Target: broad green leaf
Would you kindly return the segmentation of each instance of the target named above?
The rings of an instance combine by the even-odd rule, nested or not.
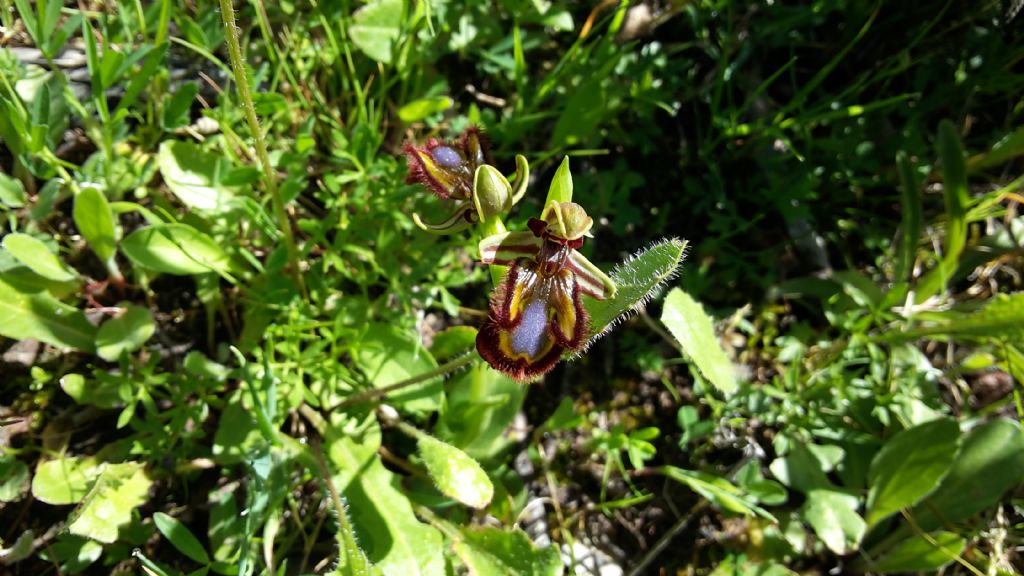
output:
[[[392,45],[399,37],[401,30],[403,13],[405,9],[401,0],[372,0],[354,13],[348,31],[349,36],[352,42],[369,57],[379,62],[390,63],[393,57]]]
[[[181,522],[175,518],[162,512],[156,512],[153,517],[154,523],[163,536],[174,545],[176,549],[198,563],[207,564],[211,561],[204,547],[190,530]]]
[[[133,510],[147,501],[149,489],[152,482],[142,464],[135,462],[128,462],[117,464],[105,464],[99,476],[77,510],[69,519],[69,529],[71,533],[90,538],[108,544],[116,541],[119,529],[131,522]]]
[[[965,435],[960,451],[945,477],[937,489],[912,510],[912,514],[921,530],[928,531],[939,527],[962,522],[983,511],[996,505],[1004,493],[1024,482],[1024,437],[1021,433],[1020,424],[1012,420],[1000,418],[973,429]]]
[[[37,465],[31,488],[34,497],[49,504],[58,505],[74,504],[80,502],[87,493],[92,482],[97,476],[102,465],[95,457],[67,457],[58,459],[44,461]]]
[[[741,489],[724,478],[701,472],[682,469],[674,466],[664,466],[659,469],[661,473],[672,479],[687,485],[691,489],[718,506],[727,510],[749,516],[759,516],[774,521],[774,517],[762,508]]]
[[[769,469],[776,478],[785,485],[793,489],[806,493],[812,490],[829,488],[833,485],[828,479],[822,467],[821,462],[803,443],[795,443],[790,451],[783,457],[776,458],[770,465]]]
[[[96,329],[80,310],[60,302],[45,292],[27,294],[17,290],[0,278],[0,335],[17,340],[32,338],[59,347],[69,347],[88,352],[93,352]]]
[[[867,564],[870,572],[883,574],[898,573],[931,572],[937,570],[955,560],[962,552],[966,543],[964,539],[958,535],[950,532],[941,531],[928,535],[914,536],[900,543],[876,562]]]
[[[435,528],[422,523],[416,518],[409,500],[396,475],[385,468],[372,445],[368,448],[341,429],[327,434],[331,441],[328,457],[338,473],[336,484],[347,502],[352,525],[357,533],[359,546],[364,549],[369,560],[387,576],[440,576],[445,575],[441,533]]]
[[[404,105],[399,110],[399,116],[402,121],[408,123],[416,122],[424,119],[432,115],[449,109],[455,103],[449,96],[435,96],[415,100]]]
[[[200,274],[210,272],[228,273],[228,257],[214,240],[200,231],[185,224],[174,223],[151,226],[138,229],[125,238],[121,244],[122,253],[138,265],[159,272],[181,275]]]
[[[13,455],[8,454],[4,454],[0,456],[0,502],[9,502],[18,500],[28,487],[30,473],[28,467]]]
[[[24,186],[20,180],[9,176],[0,172],[0,203],[10,208],[19,208],[24,206],[28,199]]]
[[[572,177],[569,165],[569,157],[565,156],[559,166],[550,184],[546,200],[545,199],[544,210],[554,202],[571,202],[573,194],[573,184]]]
[[[371,324],[357,347],[353,352],[356,363],[363,371],[372,385],[379,389],[437,369],[437,364],[433,357],[410,335],[394,326],[386,324]],[[412,411],[431,412],[440,408],[442,396],[442,377],[434,377],[417,384],[404,388],[389,395],[389,404]]]
[[[113,362],[120,358],[123,353],[131,353],[140,348],[155,332],[155,323],[149,310],[140,306],[128,305],[123,313],[104,322],[99,329],[96,338],[97,354],[105,360]]]
[[[445,385],[447,398],[434,431],[437,437],[459,448],[474,458],[484,460],[491,458],[511,441],[504,432],[514,419],[525,399],[527,388],[482,362],[474,362],[466,371],[452,376]]]
[[[667,295],[661,319],[689,357],[693,360],[701,372],[717,389],[726,394],[731,394],[736,388],[735,369],[723,350],[714,331],[712,319],[706,314],[701,305],[680,289],[676,288]]]
[[[48,547],[46,554],[52,553],[53,558],[46,557],[47,561],[55,559],[60,562],[61,571],[65,574],[77,574],[82,572],[102,556],[103,550],[103,545],[95,541],[72,534],[61,534],[52,545]]]
[[[27,234],[14,232],[3,237],[2,246],[19,262],[37,274],[45,278],[60,282],[71,281],[78,278],[78,274],[69,268],[60,260],[56,254],[52,253],[45,243]]]
[[[216,212],[225,209],[228,202],[234,195],[234,190],[222,182],[231,171],[232,166],[229,160],[215,151],[208,151],[188,142],[178,141],[164,141],[160,146],[158,158],[159,167],[164,180],[172,192],[188,207],[196,210]]]
[[[92,405],[107,409],[111,409],[123,404],[131,397],[123,398],[121,392],[121,385],[107,380],[97,380],[87,381],[81,374],[69,373],[62,377],[59,382],[62,389],[80,405]]]
[[[616,297],[602,301],[584,297],[584,306],[591,319],[591,344],[598,338],[611,329],[623,316],[649,300],[663,283],[675,276],[686,249],[687,241],[670,238],[654,244],[615,268],[610,275],[617,288]]]
[[[245,461],[249,452],[262,442],[262,436],[252,414],[242,406],[240,398],[236,395],[231,398],[227,406],[221,415],[214,438],[212,452],[217,462],[223,465],[235,464]]]
[[[459,449],[425,434],[418,436],[418,449],[426,467],[437,488],[446,496],[473,508],[484,509],[490,502],[494,493],[494,487],[487,475],[477,462]]]
[[[477,335],[477,328],[470,326],[452,326],[434,335],[433,341],[429,350],[431,354],[435,359],[440,360],[446,359],[473,349],[475,344],[475,340]]]
[[[859,500],[856,496],[833,490],[817,489],[808,492],[806,501],[801,509],[802,515],[829,549],[837,554],[846,554],[857,549],[866,529],[865,522],[857,512]]]
[[[960,431],[956,421],[943,417],[902,431],[891,438],[873,459],[868,478],[867,520],[869,525],[873,526],[894,512],[913,506],[938,486],[940,481],[950,468],[959,446]]]
[[[507,531],[494,527],[483,527],[465,528],[462,532],[463,539],[455,541],[454,548],[455,552],[466,565],[473,576],[555,576],[563,573],[563,568],[559,552],[554,547],[538,548],[521,529],[514,529]]]
[[[116,243],[114,218],[109,203],[103,193],[95,187],[86,187],[75,197],[73,213],[75,224],[79,231],[99,258],[105,263],[113,257]]]

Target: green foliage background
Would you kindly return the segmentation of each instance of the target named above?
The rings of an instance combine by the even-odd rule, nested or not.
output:
[[[221,2],[182,0],[80,2],[0,0],[0,492],[0,561],[10,573],[283,574],[553,574],[586,566],[588,554],[637,574],[692,569],[699,573],[869,572],[1013,573],[1020,570],[1024,444],[1020,390],[1024,375],[1022,265],[1024,37],[1019,2],[713,1],[652,2],[317,0]],[[475,359],[472,343],[492,285],[470,234],[436,238],[413,226],[412,213],[437,221],[448,206],[405,180],[402,142],[452,138],[473,124],[486,129],[498,168],[511,175],[517,153],[531,161],[530,190],[505,223],[525,230],[564,155],[571,157],[574,197],[597,222],[585,254],[631,289],[630,303],[645,303],[581,356],[527,388]],[[590,312],[603,326],[620,308],[594,303]],[[672,274],[684,244],[689,244],[681,274]]]

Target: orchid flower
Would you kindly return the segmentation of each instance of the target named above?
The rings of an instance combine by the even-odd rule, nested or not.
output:
[[[492,221],[509,212],[514,204],[525,194],[529,173],[528,165],[524,157],[516,156],[516,185],[514,189],[507,179],[491,164],[488,138],[477,128],[468,128],[456,143],[448,143],[432,138],[422,148],[407,142],[404,146],[409,168],[407,182],[423,184],[441,198],[455,201],[455,208],[449,216],[439,223],[433,224],[424,223],[418,214],[413,215],[414,222],[423,230],[437,234],[448,234],[461,231],[472,225],[482,221]]]
[[[510,266],[507,273],[491,298],[490,313],[477,335],[476,346],[479,353],[491,366],[520,381],[534,380],[553,368],[564,354],[581,350],[589,338],[589,318],[581,299],[583,295],[602,300],[615,297],[615,283],[578,251],[594,222],[577,203],[556,201],[550,203],[539,219],[531,219],[528,224],[531,232],[506,232],[485,237],[478,245],[483,263]]]

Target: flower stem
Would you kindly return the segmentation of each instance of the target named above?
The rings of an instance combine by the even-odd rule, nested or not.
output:
[[[471,363],[476,356],[476,353],[468,353],[442,365],[435,369],[409,378],[384,387],[371,389],[349,397],[332,407],[330,411],[377,399],[396,391],[425,381],[439,376],[443,376],[455,371]]]
[[[287,250],[290,272],[305,299],[306,289],[299,265],[298,253],[290,221],[286,212],[283,200],[280,194],[258,118],[255,111],[246,71],[242,59],[239,41],[239,30],[236,24],[232,0],[220,0],[221,14],[231,63],[239,98],[255,143],[256,151],[264,176],[266,187],[270,194],[275,217],[283,235]]]

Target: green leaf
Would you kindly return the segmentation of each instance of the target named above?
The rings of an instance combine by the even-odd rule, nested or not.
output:
[[[616,267],[610,275],[617,288],[615,297],[607,300],[597,300],[590,298],[584,298],[584,306],[590,317],[591,336],[590,344],[608,331],[626,314],[647,302],[664,282],[675,276],[686,249],[687,242],[683,240],[669,239],[658,242]]]
[[[71,281],[78,278],[78,274],[69,268],[40,240],[27,234],[14,232],[8,234],[3,238],[2,245],[16,260],[40,276],[52,280],[60,282]]]
[[[868,477],[867,522],[872,527],[891,514],[914,505],[934,489],[950,468],[959,446],[960,431],[956,421],[944,417],[902,431],[890,439],[873,459]]]
[[[19,180],[0,172],[0,203],[10,208],[19,208],[24,206],[28,199],[23,183]]]
[[[445,575],[441,533],[436,528],[422,523],[416,518],[408,497],[397,476],[384,467],[374,445],[379,441],[379,429],[374,435],[378,440],[368,443],[348,432],[332,427],[325,436],[331,442],[328,456],[338,474],[335,483],[345,498],[359,544],[366,552],[368,559],[387,576],[441,576]]]
[[[833,486],[822,469],[821,461],[802,443],[795,443],[789,453],[783,457],[777,458],[770,464],[769,469],[776,478],[785,485],[793,489],[806,493],[812,490],[829,488]]]
[[[217,212],[225,210],[234,193],[233,189],[223,183],[232,168],[231,161],[214,151],[207,151],[193,144],[181,141],[164,141],[159,148],[158,161],[159,167],[164,180],[172,192],[189,208],[202,211]]]
[[[927,325],[902,332],[891,331],[880,336],[878,340],[889,341],[902,341],[915,340],[922,337],[939,336],[950,336],[980,340],[996,340],[1019,341],[1024,340],[1024,291],[1010,294],[997,294],[979,311],[968,314],[951,311],[943,312]]]
[[[939,487],[912,510],[912,514],[921,530],[928,531],[939,527],[962,522],[983,511],[996,505],[1004,493],[1024,482],[1024,440],[1019,422],[1003,418],[999,418],[973,429],[965,435],[960,452]]]
[[[371,324],[353,354],[357,364],[363,371],[372,385],[378,388],[382,388],[436,369],[438,364],[429,353],[410,335],[394,326],[386,324]],[[442,377],[434,377],[417,384],[404,388],[389,395],[389,404],[408,410],[426,413],[438,410],[441,406],[442,392]]]
[[[95,457],[67,457],[58,459],[45,461],[38,464],[32,482],[31,490],[34,497],[49,504],[58,505],[74,504],[80,502],[86,495],[92,482],[97,476],[102,465]]]
[[[434,335],[433,341],[429,350],[431,354],[435,359],[440,360],[446,359],[473,349],[475,344],[475,340],[478,332],[476,328],[471,326],[452,326]]]
[[[867,564],[870,572],[883,574],[894,573],[932,572],[939,569],[956,559],[962,552],[966,544],[965,540],[958,535],[950,532],[941,531],[928,535],[914,536],[900,543],[876,562]]]
[[[210,558],[204,547],[190,530],[185,525],[175,518],[162,512],[156,512],[153,517],[154,523],[163,536],[174,545],[176,549],[198,563],[203,564],[209,564]]]
[[[20,292],[0,278],[0,335],[17,340],[32,338],[59,347],[69,347],[93,353],[96,329],[80,310],[60,302],[45,292],[30,294]]]
[[[129,524],[132,519],[132,511],[147,501],[149,489],[152,482],[142,464],[135,462],[128,462],[119,464],[105,464],[98,478],[82,502],[81,506],[69,519],[69,529],[71,533],[90,538],[107,544],[116,542],[120,528]]]
[[[860,500],[855,496],[834,490],[816,489],[808,492],[806,501],[801,509],[802,515],[829,549],[835,553],[843,555],[857,549],[866,529],[865,522],[856,511]]]
[[[466,565],[473,576],[555,576],[563,573],[563,568],[559,552],[554,547],[540,548],[536,547],[522,530],[514,529],[507,531],[489,527],[467,528],[462,531],[463,539],[455,541],[454,548],[455,552]]]
[[[452,376],[445,385],[447,398],[434,432],[437,437],[461,449],[472,457],[479,459],[490,459],[511,441],[504,433],[515,418],[525,399],[527,388],[503,374],[491,368],[485,362],[474,362],[466,371]]]
[[[99,258],[104,262],[109,261],[114,255],[116,242],[114,217],[108,201],[102,192],[94,187],[86,187],[75,197],[73,213],[75,224],[79,231]]]
[[[494,487],[487,475],[477,462],[459,449],[425,434],[420,434],[418,438],[418,449],[426,467],[437,488],[446,496],[473,508],[484,509],[490,502],[494,493]]]
[[[664,466],[659,469],[661,473],[672,479],[687,485],[691,489],[721,508],[749,516],[759,516],[774,521],[774,517],[760,506],[741,489],[724,478],[701,472],[686,470],[673,466]]]
[[[0,502],[11,502],[20,499],[22,495],[28,487],[30,473],[28,467],[13,455],[4,454],[0,456]]]
[[[349,37],[353,43],[369,57],[379,62],[390,63],[393,57],[392,44],[398,40],[401,30],[404,8],[402,0],[373,0],[355,12],[352,16],[352,22],[348,30]]]
[[[105,379],[101,380],[87,381],[81,374],[71,373],[62,376],[59,382],[62,389],[80,405],[92,405],[107,409],[111,409],[124,404],[126,400],[130,400],[130,395],[127,399],[122,397],[121,392],[122,387],[118,382]]]
[[[181,275],[200,274],[210,272],[217,272],[227,274],[229,263],[228,257],[214,240],[204,233],[186,224],[173,223],[150,226],[138,229],[125,238],[121,244],[122,253],[138,265],[159,272]]]
[[[899,152],[896,157],[896,161],[900,177],[901,206],[902,212],[900,243],[896,269],[894,275],[896,282],[906,282],[910,280],[911,272],[916,256],[916,251],[920,238],[922,203],[919,187],[910,158],[903,152]]]
[[[169,98],[165,99],[163,114],[161,120],[161,127],[168,131],[188,125],[191,119],[191,107],[194,100],[199,91],[199,85],[195,82],[186,82]]]
[[[121,314],[108,320],[99,328],[96,338],[97,354],[105,360],[113,362],[120,358],[123,353],[131,353],[138,349],[154,334],[156,326],[149,309],[129,304]]]
[[[416,122],[424,119],[432,115],[448,110],[455,103],[449,96],[435,96],[415,100],[404,105],[399,110],[399,116],[402,121],[408,123]]]
[[[957,129],[950,121],[944,120],[940,123],[937,141],[938,154],[942,164],[944,197],[946,213],[946,234],[942,258],[938,265],[921,279],[917,287],[915,299],[916,303],[922,303],[943,289],[956,269],[958,261],[966,243],[968,223],[966,217],[969,198],[967,175],[965,164],[964,152]]]
[[[544,212],[554,202],[571,202],[573,194],[573,183],[569,163],[569,157],[565,156],[558,168],[551,182],[544,206]]]
[[[683,349],[695,363],[701,372],[717,389],[726,394],[731,394],[736,388],[735,369],[722,348],[714,331],[712,319],[704,312],[703,307],[682,290],[674,288],[666,298],[661,320],[680,344]]]

